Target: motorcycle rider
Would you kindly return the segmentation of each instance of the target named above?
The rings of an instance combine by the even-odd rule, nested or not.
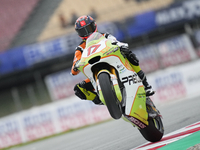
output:
[[[82,41],[79,46],[76,47],[75,52],[71,73],[73,75],[77,75],[80,71],[76,68],[75,64],[81,59],[82,53],[86,45],[86,41],[89,36],[93,33],[97,31],[97,26],[95,21],[92,17],[87,15],[88,16],[82,16],[77,19],[75,23],[75,29]],[[139,65],[139,61],[134,53],[131,52],[128,47],[128,44],[117,41],[115,37],[108,33],[102,33],[103,36],[108,39],[111,40],[112,44],[117,44],[120,48],[121,53],[126,57],[131,64],[132,67],[141,79],[144,86],[145,87],[146,95],[149,96],[153,95],[155,93],[152,89],[152,88],[148,83],[146,77],[144,73],[141,69]],[[75,95],[84,100],[90,100],[94,102],[96,104],[102,104],[96,92],[94,92],[94,88],[89,79],[87,79],[75,85],[74,89],[75,93]]]

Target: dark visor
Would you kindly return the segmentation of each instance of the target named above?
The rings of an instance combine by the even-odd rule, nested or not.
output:
[[[88,25],[81,28],[75,30],[78,32],[79,36],[84,37],[88,36],[95,31],[96,27],[95,28],[94,23],[92,23]]]

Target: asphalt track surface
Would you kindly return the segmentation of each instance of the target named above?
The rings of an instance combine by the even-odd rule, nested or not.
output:
[[[128,123],[121,119],[119,120],[113,120],[103,123],[99,124],[89,127],[81,129],[68,133],[58,136],[44,140],[43,140],[26,145],[19,147],[12,148],[9,150],[129,150],[147,142],[142,136],[136,128],[132,127],[132,125]],[[163,117],[163,121],[165,129],[165,134],[167,134],[174,131],[194,123],[200,121],[200,97],[189,99],[188,100],[176,101],[156,106],[160,111]]]

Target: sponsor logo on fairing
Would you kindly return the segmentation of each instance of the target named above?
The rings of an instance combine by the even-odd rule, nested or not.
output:
[[[119,69],[119,72],[122,73],[127,70],[126,69],[124,66],[122,69]]]
[[[116,49],[115,47],[113,51],[116,52],[119,48],[117,46]]]
[[[124,84],[128,82],[130,86],[132,83],[134,84],[142,81],[138,79],[137,74],[132,74],[134,75],[127,76],[122,78],[122,83]],[[131,81],[132,81],[132,82],[131,83]]]
[[[127,116],[128,121],[129,120],[137,126],[142,129],[146,127],[146,125],[137,119],[131,116]]]
[[[124,66],[122,65],[117,65],[117,67],[118,69]]]

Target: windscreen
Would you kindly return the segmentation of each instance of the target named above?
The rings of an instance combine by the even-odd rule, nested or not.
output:
[[[86,48],[87,48],[92,45],[97,43],[103,39],[105,38],[102,34],[98,32],[94,32],[94,33],[90,35],[88,39],[86,41]]]

